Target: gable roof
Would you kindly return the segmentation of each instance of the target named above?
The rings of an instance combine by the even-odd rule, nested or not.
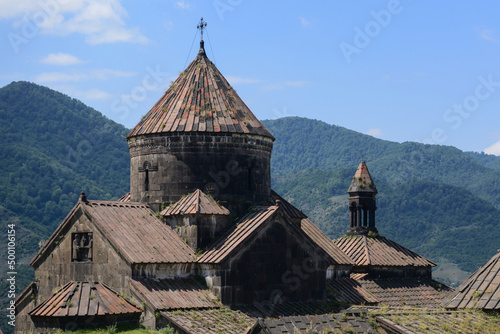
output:
[[[86,215],[102,234],[119,252],[122,257],[130,264],[137,263],[188,263],[194,261],[194,251],[180,239],[180,238],[172,229],[157,218],[145,203],[101,201],[84,201],[80,200],[30,263],[35,268],[42,258],[55,247],[56,240],[67,233],[79,215]]]
[[[297,218],[298,219],[303,219],[308,217],[300,210],[280,196],[280,195],[273,190],[271,188],[271,199],[273,203],[276,203],[276,201],[280,201],[282,205],[281,205],[283,209],[288,216],[293,219]]]
[[[207,195],[200,190],[198,188],[197,190],[183,198],[177,202],[171,205],[166,208],[161,213],[162,216],[182,215],[194,214],[211,215],[229,215],[230,213],[228,209],[221,205],[216,202],[213,197]]]
[[[354,261],[357,266],[395,266],[399,267],[406,266],[429,266],[433,267],[437,264],[400,245],[395,242],[380,236],[374,237],[369,237],[362,235],[355,236],[345,236],[341,237],[335,241],[336,245],[347,255]]]
[[[186,132],[224,133],[254,134],[267,137],[274,140],[274,138],[255,116],[241,99],[236,92],[212,62],[207,58],[202,41],[198,55],[180,75],[160,99],[132,130],[127,137],[128,139],[132,137],[149,134],[160,134]]]
[[[141,314],[143,310],[130,302],[124,298],[104,283],[100,282],[69,282],[58,291],[31,311],[29,315],[33,316],[46,317],[90,316],[121,315]]]
[[[206,251],[197,261],[201,263],[220,263],[232,252],[238,248],[240,244],[252,235],[257,229],[263,225],[278,212],[278,206],[267,206],[265,207],[260,207],[254,208],[254,210],[243,217],[239,222],[229,233],[222,236],[213,244]]]
[[[500,310],[500,249],[489,261],[482,266],[465,281],[460,285],[445,307],[450,308],[464,309],[465,308],[475,308],[489,310]]]
[[[252,211],[242,218],[233,229],[226,234],[220,237],[216,242],[209,246],[207,250],[197,261],[201,263],[220,263],[225,259],[234,251],[238,249],[241,244],[267,223],[280,211],[286,219],[290,220],[291,226],[295,226],[298,232],[302,234],[311,244],[317,247],[328,256],[330,263],[352,265],[353,263],[349,258],[340,252],[333,242],[327,237],[309,220],[305,221],[303,227],[301,222],[300,226],[292,222],[283,207],[283,202],[278,201],[276,205],[270,206],[254,207]]]
[[[301,220],[301,228],[316,244],[327,252],[337,263],[337,264],[354,265],[354,263],[351,258],[346,255],[335,243],[334,241],[327,236],[310,220],[306,218]]]
[[[130,202],[131,199],[130,192],[127,193],[118,199],[117,202]]]
[[[94,223],[102,229],[102,233],[115,245],[130,263],[186,263],[194,261],[194,252],[170,227],[157,218],[147,206],[143,203],[125,203],[101,201],[90,201],[84,207],[93,219]]]

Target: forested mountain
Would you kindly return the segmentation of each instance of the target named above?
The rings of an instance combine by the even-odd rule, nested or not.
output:
[[[500,170],[494,167],[500,165],[500,157],[474,153],[465,153],[451,146],[429,145],[412,142],[398,143],[382,140],[337,126],[310,119],[294,117],[289,117],[276,120],[264,121],[264,124],[277,139],[274,144],[272,162],[272,172],[274,176],[285,175],[309,168],[317,168],[321,170],[333,170],[339,168],[353,167],[358,165],[363,154],[370,170],[377,178],[386,180],[390,183],[403,183],[412,180],[424,180],[453,185],[470,190],[475,195],[480,197],[500,208]]]
[[[499,247],[500,233],[500,158],[495,156],[462,151],[450,146],[427,145],[411,142],[401,143],[389,142],[320,121],[302,118],[292,117],[262,122],[276,138],[272,160],[273,188],[301,209],[332,238],[343,236],[348,226],[347,189],[363,154],[379,191],[378,197],[377,226],[382,234],[438,262],[446,261],[457,265],[462,270],[471,272],[491,257]]]
[[[110,199],[119,197],[129,190],[129,157],[127,144],[124,138],[128,132],[126,128],[106,118],[102,114],[78,101],[53,90],[27,82],[14,82],[0,89],[0,132],[2,136],[2,144],[0,148],[0,221],[4,227],[7,222],[16,224],[17,239],[16,256],[21,265],[17,267],[19,293],[33,277],[33,272],[27,264],[39,248],[39,244],[48,237],[75,204],[82,189],[92,199]],[[1,298],[9,291],[5,287],[6,282],[3,276],[0,284]],[[6,238],[1,238],[0,245],[5,249]],[[3,313],[6,309],[2,303],[0,316],[5,319]],[[0,268],[5,270],[6,261],[2,261]]]
[[[0,129],[3,139],[2,147],[0,151],[0,203],[15,213],[27,217],[36,217],[39,223],[52,229],[74,204],[80,192],[84,189],[91,198],[113,198],[127,191],[129,182],[129,159],[127,145],[124,139],[127,133],[126,128],[106,118],[98,112],[80,102],[65,95],[41,86],[25,82],[15,82],[0,89]]]
[[[491,257],[500,245],[500,158],[483,154],[464,152],[452,147],[406,143],[400,144],[378,139],[319,121],[301,118],[284,118],[263,122],[276,138],[272,159],[273,188],[301,209],[333,239],[344,234],[348,226],[347,189],[363,154],[379,191],[378,197],[377,226],[380,233],[440,263],[449,262],[466,271],[473,271]],[[14,222],[17,226],[18,254],[22,264],[18,269],[21,291],[33,277],[27,264],[39,247],[39,242],[47,238],[77,201],[80,192],[84,190],[90,199],[116,199],[129,190],[129,154],[125,137],[128,130],[78,101],[48,88],[25,82],[14,82],[0,89],[0,125],[3,141],[0,151],[0,220],[3,225]],[[4,279],[0,291],[6,291]]]

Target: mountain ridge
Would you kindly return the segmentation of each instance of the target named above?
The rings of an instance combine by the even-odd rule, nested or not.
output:
[[[452,147],[427,145],[409,142],[397,143],[379,139],[338,126],[303,118],[284,118],[276,120],[263,120],[263,124],[276,138],[271,160],[273,188],[305,213],[332,238],[342,235],[347,229],[348,216],[347,203],[347,189],[363,153],[379,193],[378,228],[382,233],[405,246],[458,265],[463,270],[471,271],[479,266],[495,245],[495,238],[499,238],[500,178],[500,158],[472,152],[464,152]],[[0,222],[5,223],[15,221],[19,232],[19,244],[24,248],[19,254],[22,285],[34,278],[28,263],[43,241],[48,237],[75,204],[81,191],[85,191],[88,198],[103,200],[117,199],[129,191],[129,152],[125,138],[129,130],[79,101],[49,88],[26,82],[14,82],[0,89],[0,130],[4,136],[4,144],[0,152]],[[420,226],[419,235],[428,239],[425,243],[419,242],[419,236],[400,233],[409,230],[409,226]],[[454,254],[447,254],[441,249],[444,244]],[[473,247],[478,238],[482,240],[481,246]],[[406,221],[403,231],[398,220]],[[0,300],[3,311],[6,298]]]

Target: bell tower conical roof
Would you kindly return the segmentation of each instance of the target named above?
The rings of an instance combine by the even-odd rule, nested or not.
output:
[[[271,134],[255,116],[212,62],[208,59],[204,47],[204,40],[200,41],[200,49],[196,57],[172,84],[160,99],[133,129],[126,138],[151,134],[177,133],[181,132],[227,133],[250,134],[264,136],[274,140]]]
[[[376,194],[377,190],[375,185],[368,170],[366,163],[362,161],[359,166],[354,176],[348,191],[348,193],[363,192],[370,192]]]

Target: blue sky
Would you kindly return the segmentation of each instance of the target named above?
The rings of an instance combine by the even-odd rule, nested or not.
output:
[[[341,1],[173,0],[122,1],[118,0],[0,0],[0,87],[19,80],[31,81],[60,91],[80,100],[127,127],[133,127],[197,53],[200,37],[196,27],[202,15],[208,24],[205,36],[207,53],[259,119],[273,119],[285,116],[299,116],[317,119],[391,141],[412,141],[455,146],[466,151],[480,151],[500,155],[500,5],[497,1],[348,1]]]

